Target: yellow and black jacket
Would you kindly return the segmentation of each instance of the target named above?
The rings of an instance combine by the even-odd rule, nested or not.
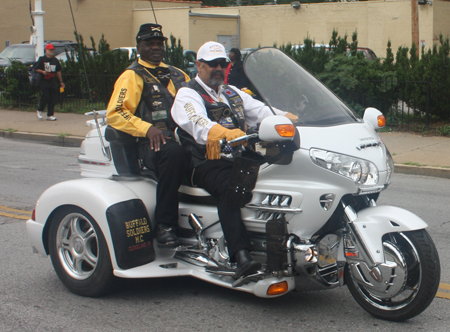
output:
[[[121,131],[136,137],[146,137],[147,132],[152,124],[163,130],[174,130],[175,124],[170,115],[170,110],[172,106],[176,92],[189,81],[189,77],[182,71],[177,68],[161,63],[157,66],[144,61],[138,58],[117,80],[107,110],[107,123],[114,128]],[[167,78],[167,74],[171,74],[167,87],[161,83],[162,79]]]

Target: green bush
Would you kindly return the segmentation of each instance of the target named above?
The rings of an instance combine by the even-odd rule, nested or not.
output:
[[[28,76],[28,66],[18,61],[12,60],[10,66],[5,70],[3,70],[3,77],[0,89],[2,92],[1,100],[4,105],[18,103],[18,104],[25,103],[30,103],[37,102],[39,95],[39,91],[38,87],[31,86]]]

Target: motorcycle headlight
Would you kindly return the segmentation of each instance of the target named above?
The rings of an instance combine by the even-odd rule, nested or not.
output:
[[[377,167],[372,162],[350,156],[327,151],[318,149],[310,149],[310,157],[314,163],[326,169],[351,179],[358,186],[362,185],[365,186],[372,186],[377,184],[379,179],[379,175]]]

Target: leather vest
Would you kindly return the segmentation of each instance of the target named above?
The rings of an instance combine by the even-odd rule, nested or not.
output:
[[[193,78],[186,86],[196,91],[201,97],[204,103],[208,117],[212,121],[216,122],[224,127],[228,129],[236,129],[238,128],[245,132],[245,122],[243,102],[239,94],[226,84],[223,93],[229,102],[230,106],[223,102],[215,102],[198,82]],[[180,128],[178,128],[177,132],[183,146],[190,156],[192,156],[191,163],[191,167],[195,168],[206,161],[206,146],[197,143],[192,136]],[[233,161],[233,158],[225,158],[230,161]]]
[[[176,125],[172,118],[170,113],[174,100],[174,98],[167,88],[157,79],[148,72],[142,65],[136,61],[127,68],[127,70],[132,70],[142,77],[144,84],[141,99],[136,110],[135,115],[139,117],[143,120],[150,123],[158,128],[162,130],[168,130],[172,132],[176,127]],[[170,78],[174,85],[177,91],[182,87],[186,85],[185,76],[182,71],[169,65]]]

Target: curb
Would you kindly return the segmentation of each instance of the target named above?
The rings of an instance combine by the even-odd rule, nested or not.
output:
[[[435,167],[429,166],[415,166],[399,164],[394,164],[394,173],[414,175],[429,176],[450,179],[450,168]]]
[[[0,136],[6,138],[17,139],[21,139],[41,142],[45,142],[62,146],[67,147],[80,147],[81,143],[85,137],[73,136],[60,136],[53,134],[34,133],[17,131],[17,132],[0,131]]]
[[[81,143],[86,137],[74,136],[60,136],[53,134],[34,133],[24,132],[19,132],[0,131],[0,137],[15,139],[22,139],[41,142],[45,142],[67,147],[80,147]],[[398,164],[394,164],[394,173],[403,174],[437,177],[450,179],[450,168],[435,167],[427,166],[417,166]]]

